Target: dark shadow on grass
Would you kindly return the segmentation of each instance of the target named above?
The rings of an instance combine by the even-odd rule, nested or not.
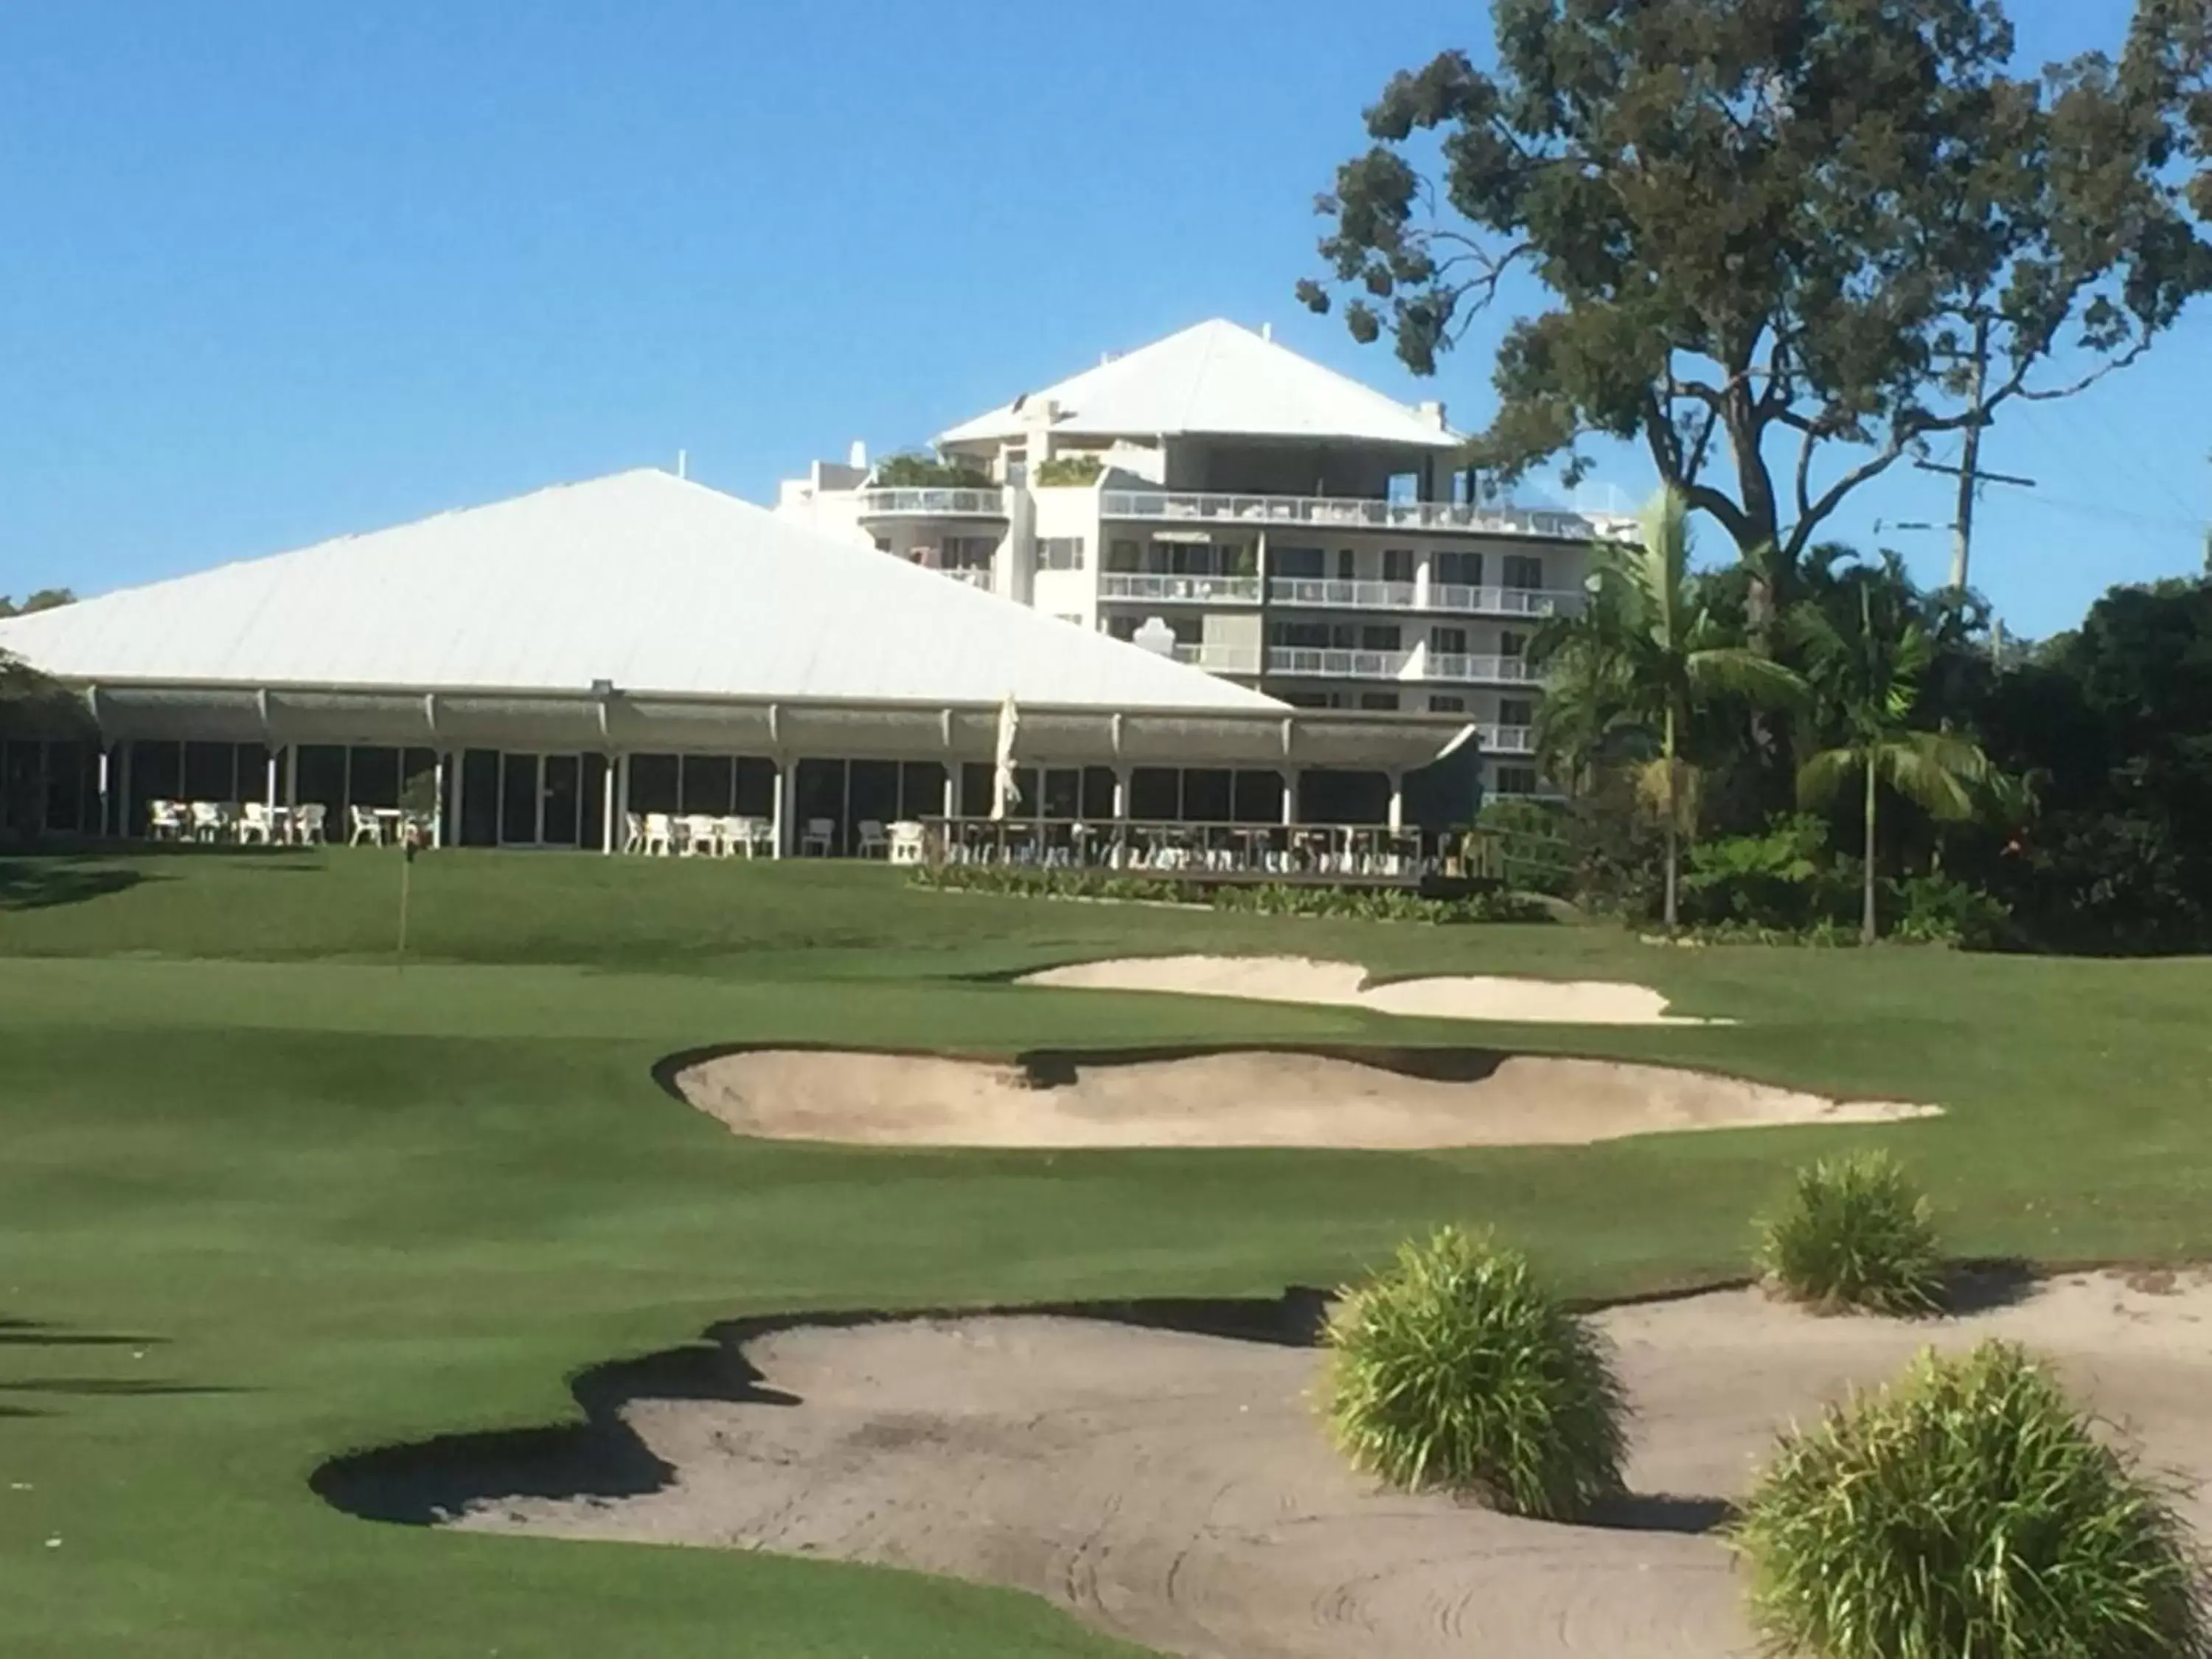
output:
[[[0,1346],[111,1346],[151,1347],[165,1344],[169,1339],[140,1334],[76,1332],[46,1322],[0,1318]]]
[[[31,911],[82,902],[124,891],[148,878],[142,871],[103,861],[95,864],[69,854],[27,855],[16,854],[0,859],[0,911]]]
[[[227,1395],[250,1392],[253,1390],[228,1385],[189,1383],[168,1379],[143,1379],[77,1377],[39,1377],[0,1382],[0,1393],[9,1393],[105,1397],[143,1397]]]

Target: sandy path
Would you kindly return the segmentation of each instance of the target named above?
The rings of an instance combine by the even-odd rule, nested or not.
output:
[[[1033,1066],[856,1051],[761,1049],[734,1052],[686,1066],[674,1079],[686,1099],[742,1133],[765,1138],[945,1146],[1291,1146],[1400,1150],[1496,1145],[1581,1144],[1648,1133],[1792,1124],[1881,1121],[1929,1115],[1937,1109],[1898,1103],[1846,1102],[1696,1071],[1609,1061],[1453,1051],[1388,1051],[1365,1054],[1239,1049],[1170,1058],[1085,1060],[1040,1071]]]
[[[1358,964],[1292,957],[1233,957],[1176,956],[1104,960],[1047,969],[1022,976],[1016,982],[1032,986],[1171,993],[1354,1007],[1396,1015],[1534,1024],[1566,1023],[1610,1025],[1696,1025],[1731,1023],[1668,1014],[1665,998],[1651,988],[1617,981],[1557,981],[1498,975],[1429,976],[1369,987],[1365,969]]]
[[[1389,1495],[1346,1472],[1322,1439],[1304,1398],[1318,1360],[1314,1351],[1050,1317],[980,1317],[778,1333],[748,1344],[745,1356],[797,1406],[641,1400],[625,1409],[629,1425],[678,1475],[663,1492],[614,1501],[494,1500],[456,1523],[472,1528],[777,1550],[904,1566],[1032,1589],[1106,1630],[1174,1653],[1219,1659],[1426,1659],[1586,1654],[1610,1659],[1708,1658],[1749,1651],[1728,1552],[1716,1539],[1687,1532],[1566,1527],[1510,1519],[1437,1498]],[[2019,1339],[2059,1359],[2070,1383],[2139,1437],[2155,1463],[2202,1481],[2212,1470],[2212,1285],[2198,1279],[2160,1297],[2090,1274],[2043,1285],[2020,1305],[1937,1325],[1811,1317],[1745,1291],[1601,1315],[1640,1413],[1631,1480],[1640,1492],[1740,1496],[1776,1430],[1857,1383],[1887,1378],[1924,1342],[1957,1347],[1992,1334]],[[2212,1509],[2197,1495],[2186,1506],[2197,1526],[2212,1526]]]

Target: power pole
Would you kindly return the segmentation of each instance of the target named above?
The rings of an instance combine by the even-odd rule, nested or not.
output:
[[[1958,476],[1959,484],[1953,531],[1953,552],[1948,587],[1953,592],[1964,593],[1968,582],[1974,508],[1978,484],[1985,481],[2034,488],[2034,480],[1981,471],[1978,466],[1981,432],[1986,422],[1983,407],[1990,351],[1990,319],[1985,313],[1977,318],[1971,357],[1970,407],[1966,428],[1961,465],[1953,467],[1924,461],[1915,462],[1919,470]]]

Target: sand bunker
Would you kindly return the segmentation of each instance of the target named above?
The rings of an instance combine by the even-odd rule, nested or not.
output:
[[[722,1054],[680,1069],[673,1079],[686,1099],[741,1133],[765,1138],[896,1145],[1009,1147],[1266,1146],[1401,1150],[1480,1146],[1582,1144],[1650,1133],[1796,1124],[1881,1121],[1934,1114],[1936,1108],[1888,1102],[1844,1101],[1696,1071],[1599,1060],[1456,1050],[1333,1051],[1237,1050],[1159,1057],[1033,1057],[1011,1064],[848,1050],[757,1049]]]
[[[1639,1415],[1629,1478],[1637,1492],[1694,1496],[1629,1502],[1605,1528],[1519,1521],[1435,1497],[1392,1495],[1348,1473],[1322,1440],[1307,1400],[1319,1358],[1313,1350],[1055,1317],[987,1317],[782,1331],[745,1343],[742,1358],[797,1404],[638,1398],[622,1409],[626,1425],[676,1473],[664,1490],[623,1499],[503,1498],[480,1504],[456,1523],[474,1529],[778,1550],[908,1567],[1030,1589],[1109,1632],[1170,1652],[1212,1659],[1421,1659],[1470,1654],[1702,1659],[1750,1651],[1740,1576],[1708,1527],[1726,1498],[1741,1496],[1777,1431],[1858,1385],[1888,1378],[1924,1343],[1958,1347],[1991,1334],[2019,1340],[2057,1360],[2070,1385],[2140,1442],[2150,1462],[2196,1484],[2212,1473],[2212,1289],[2199,1280],[2154,1296],[2101,1274],[2041,1285],[2017,1306],[1936,1324],[1813,1317],[1742,1291],[1601,1314]],[[2212,1523],[2212,1506],[2192,1494],[2185,1510],[2200,1529]]]
[[[1033,986],[1159,992],[1354,1007],[1395,1015],[1522,1023],[1614,1025],[1695,1025],[1730,1023],[1668,1014],[1666,999],[1650,988],[1615,981],[1555,981],[1495,975],[1427,977],[1369,986],[1365,969],[1357,964],[1289,957],[1228,957],[1181,956],[1105,960],[1043,970],[1023,976],[1016,982]]]

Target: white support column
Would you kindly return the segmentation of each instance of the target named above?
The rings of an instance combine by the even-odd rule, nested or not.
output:
[[[622,771],[622,757],[611,753],[606,758],[606,767],[602,788],[602,855],[612,855],[617,849],[617,794]]]
[[[264,802],[271,828],[270,832],[273,838],[277,797],[279,765],[276,750],[268,749],[265,752]]]
[[[1117,823],[1126,823],[1129,816],[1132,768],[1117,765],[1113,769],[1113,816]]]
[[[796,786],[795,775],[797,763],[777,757],[772,805],[774,839],[773,858],[780,860],[786,856],[790,844],[790,814],[795,803]]]
[[[1278,775],[1281,778],[1283,788],[1281,817],[1285,828],[1293,827],[1297,823],[1297,793],[1298,774],[1295,769],[1282,769]]]
[[[96,827],[96,836],[105,839],[110,833],[110,825],[115,822],[112,814],[110,782],[110,750],[103,738],[97,750],[96,762],[96,781],[99,806],[99,822]]]
[[[436,751],[434,764],[434,807],[430,830],[430,846],[434,848],[442,848],[445,817],[447,814],[447,754],[442,749]],[[273,795],[274,780],[272,769],[271,790]]]
[[[618,755],[616,784],[617,827],[622,839],[617,845],[627,847],[630,814],[630,796],[632,758],[627,752]]]
[[[1403,829],[1403,772],[1394,769],[1388,774],[1390,789],[1388,817],[1388,827],[1394,834]]]
[[[944,767],[945,775],[941,795],[941,815],[948,821],[958,817],[961,764],[957,760],[948,760]]]

